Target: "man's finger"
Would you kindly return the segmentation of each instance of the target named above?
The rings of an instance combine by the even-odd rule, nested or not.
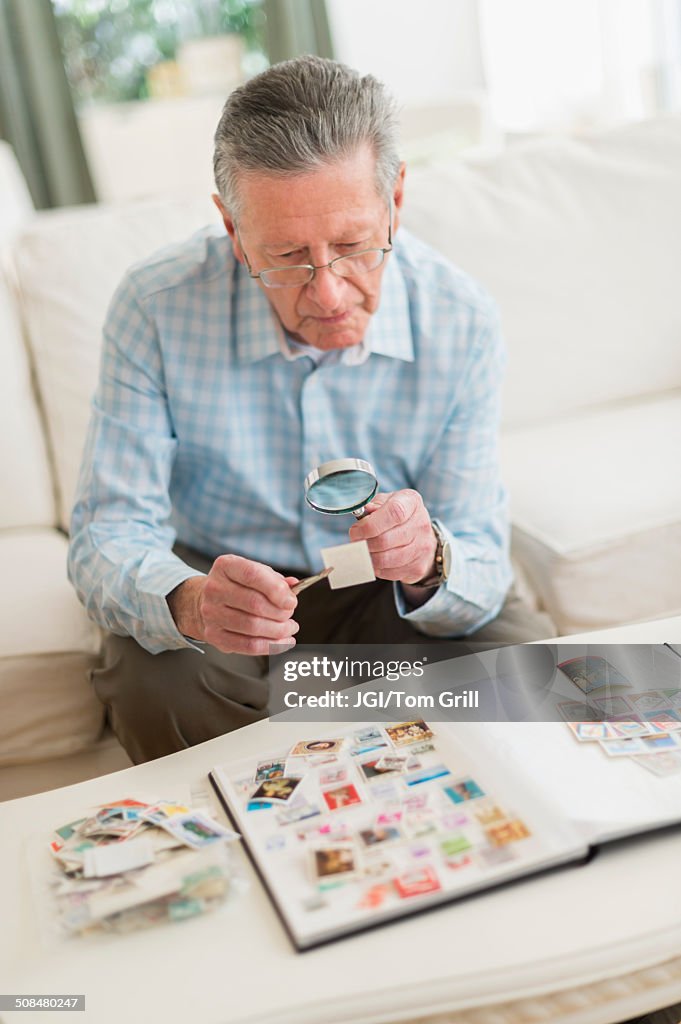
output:
[[[377,575],[381,575],[385,570],[394,570],[398,571],[407,567],[419,561],[419,553],[414,551],[413,545],[405,545],[403,546],[394,548],[388,551],[372,554],[372,564]]]
[[[282,605],[273,604],[266,595],[257,590],[251,589],[227,579],[215,583],[213,590],[207,581],[204,591],[206,599],[221,609],[233,608],[253,616],[278,622],[283,622],[289,619],[294,613],[297,603],[296,595],[291,594],[290,602]]]
[[[365,514],[368,515],[374,512],[384,504],[390,497],[392,492],[383,494],[381,493],[376,494],[372,500],[365,506]]]
[[[419,496],[416,491],[403,490],[392,494],[377,510],[356,523],[350,529],[349,533],[351,540],[368,540],[384,533],[393,528],[402,526],[408,522],[422,504]]]
[[[275,641],[285,642],[299,631],[299,624],[290,618],[282,622],[254,616],[235,608],[226,607],[209,609],[204,617],[206,624],[211,624],[230,632],[241,634],[250,637],[258,637]]]
[[[238,653],[248,655],[270,655],[272,648],[286,646],[291,648],[296,645],[293,636],[288,640],[281,642],[274,641],[270,639],[259,637],[250,637],[223,629],[219,627],[211,627],[206,631],[205,638],[208,643],[225,653]]]
[[[397,527],[368,540],[367,545],[372,556],[379,553],[388,551],[395,548],[399,548],[414,542],[414,530],[411,521],[403,527]]]
[[[414,583],[422,579],[424,575],[419,562],[414,562],[410,561],[407,564],[391,568],[387,567],[375,570],[378,578],[389,581],[399,581],[405,583]]]
[[[215,572],[226,579],[262,594],[274,605],[282,608],[295,607],[295,597],[282,575],[266,565],[235,555],[221,555],[214,564]]]

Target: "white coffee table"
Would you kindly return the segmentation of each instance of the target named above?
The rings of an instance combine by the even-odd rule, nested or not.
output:
[[[117,797],[153,792],[167,796],[203,785],[210,766],[297,739],[300,724],[263,722],[157,761],[63,789],[0,804],[0,993],[86,993],[86,1013],[63,1012],[58,1020],[110,1024],[121,1021],[208,1024],[335,1024],[425,1020],[461,1024],[610,1024],[681,1000],[681,833],[669,833],[603,851],[589,865],[564,870],[477,897],[303,954],[295,953],[244,854],[237,852],[251,887],[211,916],[136,934],[73,941],[46,948],[35,919],[25,847],[30,836],[44,838],[54,826],[77,817],[84,809]],[[681,619],[568,638],[577,642],[681,642]],[[0,1021],[46,1021],[44,1012],[0,1013]]]

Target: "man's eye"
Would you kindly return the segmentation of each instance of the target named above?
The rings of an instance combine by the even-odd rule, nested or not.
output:
[[[299,249],[292,251],[288,252],[274,255],[272,259],[279,260],[288,260],[292,258],[302,258],[303,251]]]
[[[338,248],[343,249],[358,248],[363,246],[366,244],[363,242],[349,242],[345,243],[339,243]]]

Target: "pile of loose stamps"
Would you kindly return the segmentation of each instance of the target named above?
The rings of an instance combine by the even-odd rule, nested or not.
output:
[[[57,868],[48,881],[56,906],[58,924],[64,933],[75,934],[94,930],[127,931],[165,921],[176,921],[195,916],[213,908],[226,898],[230,884],[230,858],[227,844],[238,837],[203,812],[167,800],[149,804],[135,799],[125,798],[94,809],[86,816],[57,828],[49,846]]]
[[[559,704],[559,710],[576,739],[582,742],[597,742],[607,755],[613,757],[628,757],[657,776],[666,776],[681,773],[681,689],[661,689],[603,697],[589,696],[586,704],[582,701],[566,701]]]

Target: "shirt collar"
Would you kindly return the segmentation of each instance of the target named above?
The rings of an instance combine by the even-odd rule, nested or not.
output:
[[[373,353],[410,362],[414,362],[414,349],[407,287],[396,251],[388,257],[383,279],[379,309],[371,318],[363,343],[367,355]]]
[[[234,297],[236,350],[238,362],[253,363],[279,353],[288,361],[304,357],[306,352],[292,347],[280,322],[262,289],[248,274],[244,267],[236,263],[234,273]],[[340,360],[345,365],[358,365],[366,361],[372,353],[409,362],[414,362],[413,338],[411,332],[407,288],[396,255],[388,259],[383,278],[379,309],[372,316],[363,342],[346,350]]]

